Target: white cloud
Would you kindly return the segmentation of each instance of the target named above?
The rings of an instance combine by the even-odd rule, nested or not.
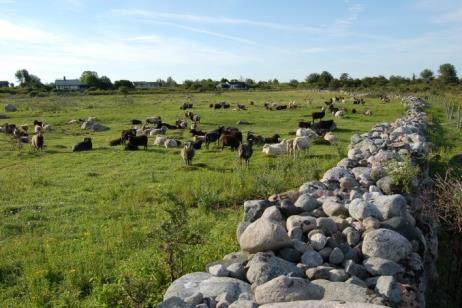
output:
[[[435,23],[441,24],[450,23],[455,23],[462,24],[462,9],[457,10],[453,11],[452,11],[448,13],[438,16],[433,17],[432,20]]]
[[[0,40],[20,41],[24,42],[35,43],[47,43],[53,42],[59,39],[59,36],[46,31],[40,30],[34,27],[25,25],[17,24],[4,20],[0,20]]]

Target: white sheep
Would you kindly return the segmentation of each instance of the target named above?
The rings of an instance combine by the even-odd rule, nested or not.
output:
[[[197,135],[192,137],[194,138],[192,139],[194,143],[201,142],[205,142],[206,139],[205,136],[199,136]]]
[[[160,127],[162,128],[155,129],[151,129],[150,134],[150,136],[161,135],[167,134],[166,133],[168,128],[165,126]]]
[[[157,135],[154,141],[154,145],[164,145],[164,144],[167,139],[167,137],[162,135]]]
[[[297,152],[307,150],[311,144],[311,139],[307,136],[301,136],[303,137],[298,137],[288,140],[286,146],[288,154],[292,154],[295,156]]]
[[[331,142],[337,141],[337,138],[333,133],[329,132],[325,134],[324,139],[325,140]]]
[[[345,115],[345,111],[343,110],[337,110],[339,111],[335,112],[334,117],[336,118],[340,118],[344,116]]]
[[[283,154],[287,152],[287,140],[283,139],[280,143],[274,144],[264,144],[263,147],[262,152],[270,156],[275,156]]]
[[[307,136],[311,138],[314,138],[319,137],[318,134],[309,128],[298,128],[296,132],[296,136],[299,137]]]
[[[39,125],[35,125],[34,128],[34,133],[36,134],[43,131],[43,127]]]

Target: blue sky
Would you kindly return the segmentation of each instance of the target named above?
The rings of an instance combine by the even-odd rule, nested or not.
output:
[[[93,70],[112,79],[154,80],[171,76],[178,81],[200,78],[251,78],[259,80],[278,79],[284,82],[294,78],[301,80],[309,73],[326,70],[338,77],[344,71],[355,77],[398,74],[408,77],[428,67],[436,72],[440,64],[450,62],[462,73],[462,1],[450,0],[377,1],[343,0],[318,1],[208,0],[204,1],[90,0],[0,0],[0,80],[14,81],[14,72],[24,67],[47,83],[65,75],[69,78],[79,77],[83,70]]]

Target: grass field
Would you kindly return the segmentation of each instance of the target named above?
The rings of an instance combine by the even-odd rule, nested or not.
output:
[[[178,108],[186,99],[195,104],[193,111],[203,118],[199,129],[210,130],[220,125],[240,127],[244,134],[249,130],[264,135],[279,133],[284,139],[297,129],[298,119],[305,119],[333,94],[302,91],[284,92],[236,92],[197,94],[118,96],[79,96],[39,98],[0,98],[0,105],[11,103],[18,105],[18,112],[8,114],[9,118],[0,121],[19,124],[42,120],[55,128],[45,135],[46,150],[37,154],[27,146],[18,150],[6,135],[0,135],[0,306],[107,306],[134,304],[146,305],[157,302],[165,286],[165,260],[154,232],[161,220],[165,219],[164,204],[166,192],[172,193],[189,208],[189,228],[202,234],[203,244],[196,246],[186,246],[180,267],[183,272],[202,270],[206,263],[220,258],[227,253],[238,249],[235,239],[235,228],[241,217],[241,205],[245,199],[260,198],[298,186],[305,181],[316,178],[346,155],[346,147],[352,133],[368,131],[377,122],[390,121],[403,115],[405,107],[397,101],[381,105],[378,99],[367,98],[365,107],[346,103],[348,110],[356,106],[359,114],[350,114],[337,121],[339,145],[313,145],[308,154],[296,160],[286,156],[268,158],[257,146],[248,169],[240,167],[236,160],[236,153],[226,150],[222,152],[214,147],[198,151],[191,167],[185,167],[177,149],[166,149],[150,144],[148,151],[128,152],[108,146],[108,141],[119,136],[120,130],[130,128],[129,121],[159,114],[167,123],[174,123],[176,117],[184,113]],[[98,133],[83,132],[77,124],[67,124],[69,120],[94,116],[111,130]],[[213,110],[208,108],[209,103],[225,100],[231,103],[255,101],[257,106],[249,106],[249,111]],[[294,100],[300,105],[296,110],[266,111],[262,106],[265,101],[286,102]],[[71,153],[70,147],[87,135],[93,138],[94,151],[85,153]],[[166,134],[187,141],[190,137],[189,132],[171,131]],[[367,107],[373,111],[373,117],[362,116],[361,111]],[[237,120],[248,120],[252,125],[236,125]],[[307,97],[313,101],[311,106],[304,102]]]

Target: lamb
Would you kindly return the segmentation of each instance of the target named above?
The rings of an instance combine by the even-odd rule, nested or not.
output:
[[[330,132],[328,132],[325,134],[323,139],[329,142],[333,142],[337,140],[337,137],[333,134]]]
[[[187,166],[191,166],[192,164],[192,160],[195,155],[195,150],[192,144],[193,143],[187,142],[182,149],[180,154],[184,161]]]
[[[35,125],[34,128],[34,133],[36,134],[40,132],[43,132],[43,127],[40,125]]]
[[[306,136],[301,136],[303,137],[298,137],[291,139],[287,141],[286,146],[288,154],[293,154],[295,158],[296,152],[308,149],[311,143],[310,137]]]
[[[178,140],[172,139],[167,138],[164,142],[164,147],[167,148],[175,148],[179,146],[180,144],[180,142]]]
[[[31,146],[36,150],[43,150],[44,144],[44,138],[41,132],[39,132],[32,137],[31,142]]]
[[[341,110],[337,110],[339,111],[335,112],[334,116],[336,117],[334,118],[340,118],[344,116],[345,115],[345,111]]]
[[[364,112],[364,115],[368,116],[372,116],[372,111],[368,109],[367,108]]]
[[[287,140],[283,140],[279,143],[275,144],[264,144],[263,147],[262,152],[270,156],[275,156],[280,155],[286,153],[287,149],[286,143],[287,145]]]
[[[83,141],[78,143],[73,146],[72,149],[73,152],[88,151],[92,150],[92,139],[88,137],[87,137],[83,139],[85,140]]]

